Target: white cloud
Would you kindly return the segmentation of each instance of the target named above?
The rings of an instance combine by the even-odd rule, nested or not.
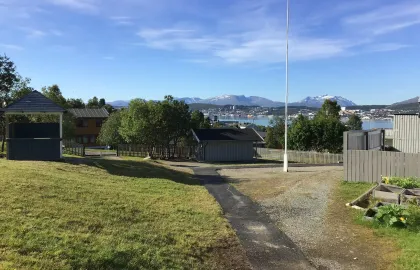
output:
[[[367,46],[366,51],[369,52],[386,52],[399,50],[405,48],[411,47],[410,45],[394,43],[382,43],[378,44],[372,44],[374,45]]]
[[[46,0],[50,3],[59,6],[61,6],[77,10],[89,12],[97,11],[98,7],[98,4],[96,0]]]
[[[133,25],[134,23],[132,18],[128,16],[113,16],[109,18],[117,25]]]
[[[420,24],[420,4],[413,2],[401,2],[394,5],[386,5],[378,8],[372,11],[346,17],[342,21],[343,25],[347,27],[352,28],[356,31],[356,30],[374,35],[382,35],[397,31]]]
[[[14,50],[24,50],[24,48],[18,45],[10,44],[0,44],[0,48],[1,47],[5,49]]]

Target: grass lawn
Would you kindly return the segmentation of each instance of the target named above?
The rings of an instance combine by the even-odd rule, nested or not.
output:
[[[147,162],[139,162],[127,160],[92,160],[77,158],[69,158],[67,162],[22,162],[0,159],[0,221],[0,269],[242,269],[247,268],[246,259],[234,233],[222,215],[221,210],[215,201],[201,185],[187,173],[175,171]]]
[[[387,239],[391,242],[395,243],[396,247],[399,249],[398,254],[390,254],[390,256],[396,257],[395,264],[396,265],[390,266],[390,269],[420,269],[420,232],[414,232],[403,229],[390,228],[386,228],[367,222],[363,222],[361,218],[362,214],[358,211],[354,210],[352,212],[355,222],[367,226],[373,230],[376,236]],[[339,189],[339,192],[344,201],[349,202],[362,194],[370,188],[371,184],[359,183],[350,183],[342,182]]]

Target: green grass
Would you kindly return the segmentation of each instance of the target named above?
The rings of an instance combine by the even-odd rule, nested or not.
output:
[[[146,162],[102,160],[90,160],[70,157],[68,162],[55,163],[43,162],[19,162],[0,159],[0,185],[2,190],[0,194],[0,269],[211,269],[222,269],[220,258],[238,249],[238,244],[234,233],[222,215],[221,210],[214,200],[202,186],[188,174],[174,171]]]
[[[355,222],[371,228],[378,237],[384,237],[396,243],[401,250],[399,258],[395,261],[395,265],[390,268],[392,269],[408,269],[413,270],[420,269],[420,232],[414,232],[406,229],[388,228],[380,226],[379,224],[366,222],[362,221],[362,213],[354,211],[354,220]],[[373,185],[365,183],[352,183],[342,182],[340,186],[340,195],[348,201],[355,199],[369,189]]]

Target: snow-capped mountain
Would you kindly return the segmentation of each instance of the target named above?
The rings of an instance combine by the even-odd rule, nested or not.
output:
[[[268,99],[256,96],[253,96],[247,97],[243,95],[222,95],[220,96],[214,97],[206,99],[201,100],[199,103],[211,104],[218,105],[236,105],[253,106],[274,107],[283,106],[284,104],[285,103],[277,102]]]
[[[306,98],[298,102],[293,103],[290,105],[297,106],[302,106],[313,107],[320,108],[325,101],[326,100],[330,100],[337,101],[338,104],[343,107],[353,106],[357,105],[353,102],[347,99],[340,96],[322,95],[320,96],[310,97],[306,97]]]
[[[203,99],[196,97],[188,98],[190,97],[178,98],[174,98],[189,104],[200,103],[204,104],[225,105],[238,105],[251,106],[274,107],[283,107],[285,103],[273,101],[269,99],[257,96],[232,95],[222,95],[214,97],[211,98]],[[323,96],[308,97],[298,102],[290,103],[290,106],[303,106],[320,108],[326,99],[336,100],[340,106],[344,107],[349,106],[355,106],[356,104],[349,100],[339,96],[321,95]],[[129,101],[116,101],[108,103],[115,107],[124,107],[128,106]]]
[[[193,98],[185,97],[183,98],[175,98],[176,100],[183,101],[187,104],[200,103],[201,103],[202,99],[197,97],[191,97]]]

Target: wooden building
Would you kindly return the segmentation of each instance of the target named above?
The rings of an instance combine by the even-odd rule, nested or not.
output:
[[[97,138],[100,132],[103,123],[109,116],[109,114],[105,108],[97,109],[92,109],[86,108],[84,109],[69,109],[68,112],[72,114],[76,119],[75,141],[82,144],[86,146],[97,146]]]

